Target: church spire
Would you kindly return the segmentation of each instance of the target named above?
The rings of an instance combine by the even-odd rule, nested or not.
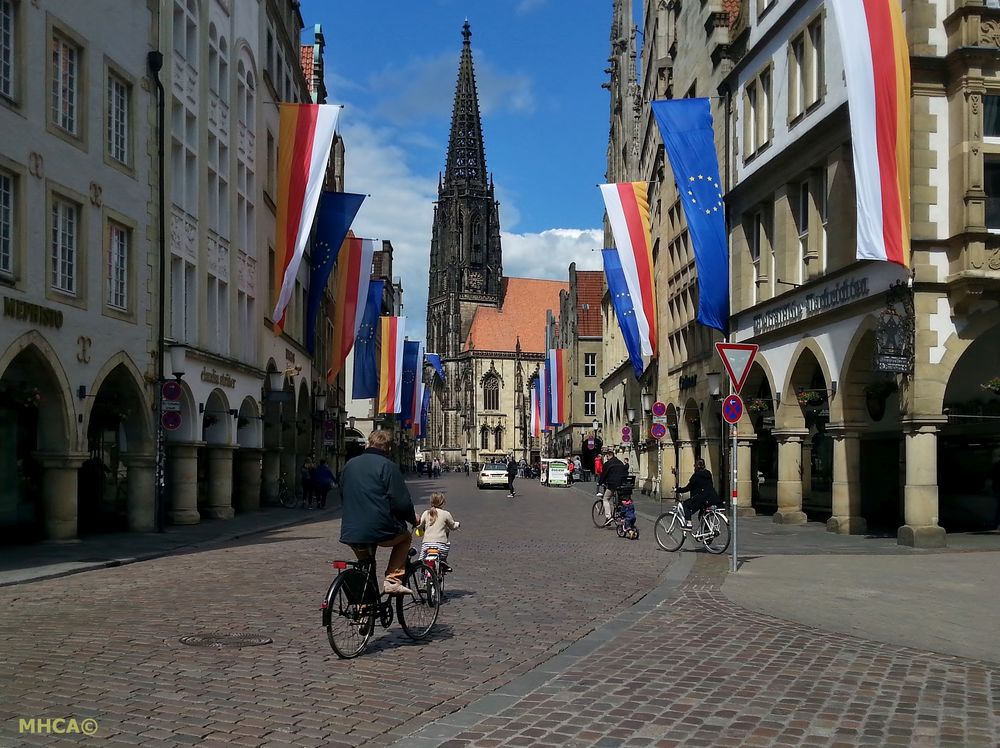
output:
[[[485,154],[478,98],[471,49],[471,29],[467,18],[462,29],[463,43],[455,95],[445,175],[445,187],[454,187],[460,185],[482,189],[487,188]]]

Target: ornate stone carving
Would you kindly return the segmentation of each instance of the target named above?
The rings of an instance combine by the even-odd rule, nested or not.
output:
[[[44,178],[44,158],[40,153],[32,151],[29,155],[29,173],[33,176],[40,178]]]
[[[972,114],[978,116],[980,111],[981,99],[981,95],[978,93],[974,93],[970,95],[970,103]]]
[[[985,20],[981,22],[980,31],[980,46],[985,46],[1000,47],[1000,21],[992,20]]]
[[[103,203],[102,186],[95,182],[91,182],[89,186],[90,203],[97,207],[101,207]]]
[[[172,254],[189,258],[193,261],[197,260],[196,246],[197,228],[193,219],[176,206],[172,206],[170,233],[170,245]]]

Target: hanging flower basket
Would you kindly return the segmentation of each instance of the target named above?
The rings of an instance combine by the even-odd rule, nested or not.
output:
[[[826,400],[826,396],[825,392],[814,390],[799,390],[796,395],[799,405],[803,407],[816,407],[822,404]]]
[[[203,426],[206,428],[210,428],[218,423],[218,419],[215,415],[211,414],[205,414],[203,420]]]
[[[1000,376],[996,376],[985,382],[979,386],[995,395],[1000,395]]]
[[[0,404],[5,404],[15,407],[28,409],[38,407],[42,400],[42,396],[39,389],[23,383],[16,384],[0,384]]]
[[[754,398],[746,400],[746,409],[749,414],[757,414],[770,411],[771,407],[771,400],[764,398]]]

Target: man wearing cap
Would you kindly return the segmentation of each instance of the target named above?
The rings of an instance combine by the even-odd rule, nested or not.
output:
[[[625,481],[628,475],[628,470],[625,464],[615,456],[611,450],[606,450],[601,473],[598,483],[598,496],[602,494],[604,511],[606,518],[605,526],[610,525],[613,521],[612,497]]]

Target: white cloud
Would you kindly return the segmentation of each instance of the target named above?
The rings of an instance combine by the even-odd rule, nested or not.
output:
[[[541,7],[546,4],[547,0],[521,0],[516,7],[516,12],[521,15],[529,13]]]
[[[571,262],[576,262],[578,270],[602,270],[600,249],[604,234],[598,229],[579,229],[553,228],[537,233],[502,233],[503,263],[505,276],[529,277],[559,280],[568,280],[568,268]]]

